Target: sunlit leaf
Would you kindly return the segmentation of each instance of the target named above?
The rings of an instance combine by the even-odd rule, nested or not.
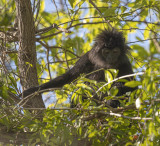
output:
[[[125,86],[133,88],[138,86],[142,84],[141,82],[137,81],[130,81],[126,83],[125,82]]]

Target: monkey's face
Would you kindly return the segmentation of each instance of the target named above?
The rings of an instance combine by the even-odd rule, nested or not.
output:
[[[101,54],[103,58],[108,65],[114,66],[116,62],[117,64],[118,60],[118,59],[120,55],[120,48],[116,47],[112,49],[109,49],[105,47],[104,46],[101,50]]]

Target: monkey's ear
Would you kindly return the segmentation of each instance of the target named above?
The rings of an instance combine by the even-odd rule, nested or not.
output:
[[[126,49],[124,50],[131,50],[131,48],[127,45],[125,44],[124,48]]]
[[[124,49],[126,53],[130,53],[128,52],[131,51],[131,48],[127,45],[125,43]]]

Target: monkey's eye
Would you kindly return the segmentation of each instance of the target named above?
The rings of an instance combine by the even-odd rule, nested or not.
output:
[[[109,50],[105,48],[106,49],[103,49],[102,53],[105,54],[107,54],[111,52]]]

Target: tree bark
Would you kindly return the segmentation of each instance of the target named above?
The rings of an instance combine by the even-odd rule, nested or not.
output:
[[[0,144],[2,144],[2,145],[3,146],[3,143],[5,145],[9,144],[8,145],[10,144],[15,145],[28,145],[29,142],[33,133],[25,132],[16,132],[18,133],[14,132],[16,133],[12,132],[3,132],[1,133],[0,134]]]
[[[36,65],[37,60],[36,55],[35,33],[35,30],[33,14],[30,0],[15,0],[16,6],[16,10],[18,22],[18,26],[19,36],[18,40],[19,40],[18,60],[19,71],[20,75],[20,81],[23,88],[23,90],[24,90],[31,87],[36,86],[38,85],[38,81]],[[30,99],[29,100],[26,104],[25,107],[45,107],[41,96],[40,95]]]

